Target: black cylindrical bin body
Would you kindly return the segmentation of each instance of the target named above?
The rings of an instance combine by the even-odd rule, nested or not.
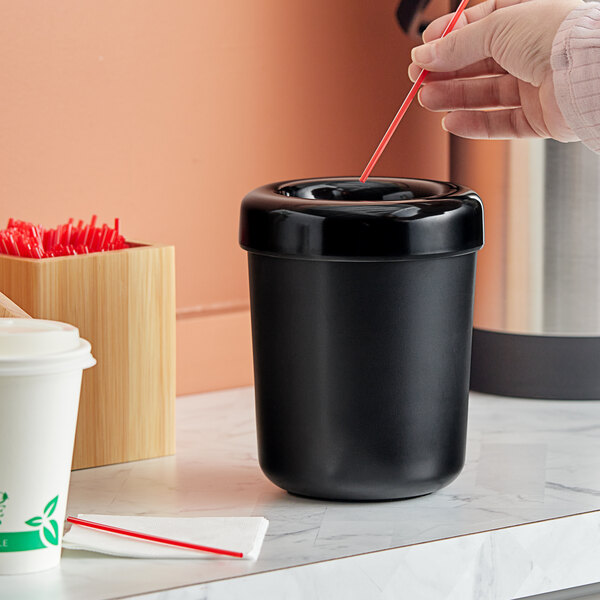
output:
[[[249,214],[257,204],[251,193],[242,209],[241,245],[248,248],[260,468],[277,485],[299,495],[342,500],[384,500],[418,496],[441,488],[457,476],[464,464],[476,251],[483,242],[481,203],[472,192],[455,186],[453,199],[469,205],[457,226],[474,230],[467,234],[449,235],[440,222],[437,240],[434,220],[460,208],[457,203],[438,211],[411,195],[387,202],[371,198],[336,200],[332,216],[322,203],[315,209],[310,197],[297,204],[296,195],[282,211],[277,208],[281,189],[290,189],[290,183],[260,189],[258,205],[262,211],[280,211],[272,221],[288,231],[283,242],[276,235],[267,243],[263,237],[274,231],[265,221],[265,215]],[[360,223],[367,229],[377,229],[372,219],[420,218],[431,240],[404,240],[402,248],[395,236],[420,233],[414,225],[382,223],[383,230],[365,233],[352,247],[352,236],[361,235]],[[256,218],[262,219],[262,242],[251,238]],[[353,216],[349,226],[336,201],[344,204]],[[311,217],[334,219],[337,223],[310,224]],[[408,184],[409,191],[419,185],[416,180],[383,180]],[[370,236],[378,256],[370,256],[365,241]],[[263,203],[263,193],[276,195],[271,208]],[[279,244],[279,254],[274,247],[256,249],[261,244]],[[297,231],[289,211],[299,214]],[[344,241],[344,227],[355,228]],[[323,240],[334,231],[338,240]],[[295,182],[305,193],[306,182]],[[352,180],[334,180],[336,186]],[[413,257],[416,246],[424,251]]]

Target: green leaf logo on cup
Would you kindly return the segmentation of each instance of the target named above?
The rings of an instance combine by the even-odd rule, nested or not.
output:
[[[27,520],[25,524],[31,527],[38,528],[41,541],[47,546],[54,545],[58,545],[59,533],[59,529],[56,520],[50,518],[53,514],[56,508],[58,501],[58,495],[47,503],[41,516],[35,516]]]
[[[4,515],[6,507],[6,502],[8,499],[8,494],[5,492],[0,492],[0,526],[2,523],[2,519]]]
[[[51,518],[55,511],[59,500],[59,494],[48,502],[45,507],[41,516],[34,516],[24,522],[33,530],[12,532],[0,532],[0,553],[26,551],[47,548],[54,546],[58,546],[59,538],[59,529],[57,521]],[[8,498],[5,492],[6,497],[4,503]]]

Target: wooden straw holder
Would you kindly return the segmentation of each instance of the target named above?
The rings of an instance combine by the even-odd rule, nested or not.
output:
[[[172,246],[134,244],[128,249],[83,255],[41,259],[32,259],[0,255],[0,290],[33,317],[67,322],[79,328],[81,337],[90,341],[97,366],[84,372],[73,460],[73,469],[104,465],[173,454],[175,450],[174,427],[175,373],[175,297],[174,250]]]

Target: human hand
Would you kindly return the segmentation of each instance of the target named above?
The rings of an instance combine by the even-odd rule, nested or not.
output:
[[[419,94],[419,103],[429,110],[450,112],[441,122],[445,130],[463,137],[478,138],[551,137],[560,141],[574,141],[578,138],[566,122],[556,102],[550,60],[553,40],[562,22],[572,10],[586,4],[581,0],[488,0],[464,11],[452,33],[440,39],[442,32],[453,15],[446,15],[433,21],[423,33],[424,44],[413,49],[412,54],[413,63],[409,67],[409,77],[414,82],[423,68],[431,72],[427,77]]]

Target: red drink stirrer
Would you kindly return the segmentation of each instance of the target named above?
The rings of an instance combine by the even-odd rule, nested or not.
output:
[[[66,520],[73,524],[78,525],[111,533],[171,546],[187,549],[197,550],[205,552],[241,558],[244,557],[243,553],[239,552],[190,543],[133,531],[82,519],[68,516]]]
[[[366,181],[394,133],[397,127],[417,93],[424,80],[430,71],[423,69],[411,88],[393,120],[387,130],[359,179],[363,183]],[[452,31],[465,8],[469,0],[461,0],[459,5],[450,22],[449,22],[441,36],[444,37]]]

